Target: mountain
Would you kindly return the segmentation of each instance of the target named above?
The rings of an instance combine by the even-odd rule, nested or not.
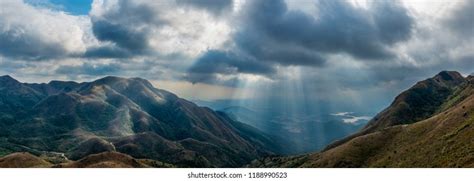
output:
[[[79,83],[67,81],[52,81],[48,83],[37,84],[21,83],[9,76],[0,76],[0,156],[18,152],[27,152],[33,155],[46,158],[53,164],[67,163],[71,161],[78,161],[94,154],[110,152],[126,154],[134,159],[147,159],[170,164],[180,167],[239,167],[257,158],[278,153],[282,146],[277,144],[272,137],[267,135],[252,127],[232,120],[224,112],[217,112],[205,107],[200,107],[167,91],[155,88],[149,81],[139,78],[105,77],[96,81]]]
[[[270,157],[254,161],[249,167],[474,167],[474,116],[474,76],[469,76],[465,78],[456,72],[443,71],[432,78],[417,83],[411,88],[397,96],[391,105],[371,120],[363,130],[340,141],[334,143],[321,152],[290,157]]]
[[[409,89],[397,96],[390,106],[375,116],[364,128],[364,129],[357,133],[344,139],[337,141],[328,146],[326,149],[332,148],[356,137],[375,132],[375,131],[396,125],[407,124],[414,123],[431,117],[442,109],[446,109],[445,107],[441,107],[442,104],[449,101],[450,96],[454,94],[456,90],[460,89],[459,86],[465,84],[466,80],[460,73],[452,71],[443,71],[433,77],[419,82]]]

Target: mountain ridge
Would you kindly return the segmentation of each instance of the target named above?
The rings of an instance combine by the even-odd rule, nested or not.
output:
[[[442,71],[433,77],[418,82],[410,88],[399,94],[389,106],[378,114],[360,131],[343,139],[336,141],[328,145],[324,150],[327,150],[346,142],[355,137],[365,135],[384,128],[396,125],[413,123],[428,118],[437,111],[436,108],[442,104],[454,90],[454,88],[466,82],[466,79],[460,73],[453,71]]]
[[[3,133],[0,137],[0,153],[4,154],[39,149],[38,153],[53,151],[62,153],[76,160],[91,154],[95,154],[106,151],[115,151],[126,154],[139,159],[152,159],[166,162],[182,167],[237,167],[263,155],[270,155],[278,152],[279,146],[273,141],[271,136],[257,136],[263,134],[254,129],[244,126],[237,126],[227,117],[208,108],[198,106],[167,91],[155,88],[149,81],[139,78],[125,78],[109,76],[91,82],[55,81],[39,84],[21,83],[9,76],[2,76],[1,80],[6,84],[0,84],[0,94],[0,107],[6,107],[0,110],[0,129]],[[102,148],[95,151],[94,147]],[[107,145],[113,145],[113,149]]]

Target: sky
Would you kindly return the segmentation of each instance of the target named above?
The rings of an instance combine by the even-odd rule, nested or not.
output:
[[[474,72],[474,0],[466,0],[311,0],[171,0],[167,1],[145,0],[1,0],[0,5],[0,74],[8,74],[24,82],[46,82],[53,80],[89,81],[108,75],[127,77],[143,77],[153,82],[156,87],[169,90],[187,99],[208,101],[223,100],[238,100],[243,104],[270,106],[281,103],[284,110],[310,109],[306,111],[329,109],[333,112],[377,112],[390,103],[395,96],[418,81],[431,77],[443,70],[457,70],[465,76]]]

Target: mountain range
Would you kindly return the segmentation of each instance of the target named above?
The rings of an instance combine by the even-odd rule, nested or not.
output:
[[[9,155],[0,159],[0,166],[16,165],[14,161],[28,160],[41,166],[67,167],[72,165],[100,165],[89,160],[108,163],[118,160],[125,160],[125,162],[115,163],[108,166],[123,166],[126,162],[129,167],[163,165],[181,167],[239,167],[261,157],[276,154],[283,149],[281,145],[276,143],[274,138],[248,125],[232,120],[224,112],[217,112],[205,107],[200,107],[167,91],[155,88],[149,81],[139,78],[123,78],[110,76],[94,81],[81,83],[66,81],[54,81],[38,84],[22,83],[9,76],[0,76],[0,156]],[[89,164],[83,164],[84,159]]]
[[[327,142],[325,148],[320,151],[296,155],[295,150],[309,149],[297,146],[313,141],[319,143],[317,135],[297,142],[298,133],[315,133],[313,129],[340,130],[342,124],[325,121],[308,121],[312,116],[295,117],[300,121],[294,121],[290,124],[277,116],[267,117],[256,111],[240,107],[231,107],[216,111],[206,107],[200,107],[167,91],[156,88],[148,81],[140,78],[123,78],[110,76],[90,82],[53,81],[40,84],[21,83],[9,76],[0,76],[0,167],[55,167],[60,168],[95,167],[298,167],[474,167],[474,76],[463,77],[460,73],[452,71],[443,71],[433,77],[419,82],[396,97],[392,103],[369,121],[356,124],[351,135],[345,137],[340,132],[330,139],[340,139],[331,143]]]
[[[395,98],[391,105],[376,116],[360,131],[352,135],[328,145],[323,151],[295,156],[281,157],[269,157],[252,162],[248,167],[474,167],[474,76],[463,77],[459,72],[444,71],[431,78],[419,82]]]

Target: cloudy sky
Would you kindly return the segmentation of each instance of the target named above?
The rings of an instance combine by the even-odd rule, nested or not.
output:
[[[9,74],[22,81],[31,82],[47,82],[52,79],[86,81],[109,75],[128,77],[141,77],[151,80],[157,87],[170,90],[183,97],[196,100],[241,99],[263,100],[270,104],[273,99],[302,105],[327,104],[349,111],[344,107],[362,107],[364,111],[375,111],[384,107],[400,92],[418,81],[432,76],[442,70],[456,70],[466,75],[474,72],[474,0],[404,0],[400,1],[382,0],[163,0],[0,0],[0,74]]]

